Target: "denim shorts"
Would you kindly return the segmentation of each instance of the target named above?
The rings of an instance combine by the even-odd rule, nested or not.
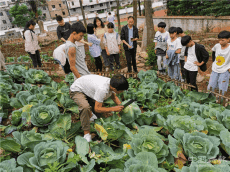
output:
[[[208,89],[209,91],[211,86],[212,88],[212,90],[213,92],[215,88],[219,88],[219,90],[222,90],[222,94],[224,95],[224,92],[227,92],[229,84],[229,80],[230,74],[228,70],[227,71],[223,73],[219,73],[212,71],[209,82]]]

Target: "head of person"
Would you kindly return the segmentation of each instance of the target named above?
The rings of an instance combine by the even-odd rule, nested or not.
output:
[[[27,22],[25,26],[25,29],[29,29],[34,30],[35,26],[36,26],[36,22],[34,20],[31,20],[27,21]]]
[[[134,25],[134,17],[133,16],[129,16],[128,19],[128,26],[131,27]]]
[[[165,31],[166,23],[164,22],[160,22],[158,25],[158,31],[162,33]]]
[[[59,26],[64,26],[65,24],[64,20],[63,20],[62,16],[58,15],[56,17],[57,23],[58,21]]]
[[[87,25],[87,33],[90,34],[94,34],[95,28],[94,24],[90,23]]]
[[[178,37],[182,37],[183,31],[181,27],[177,27],[177,33]]]
[[[110,22],[107,24],[108,32],[109,33],[113,33],[114,29],[114,26],[112,22]]]
[[[229,43],[230,33],[229,31],[224,31],[226,30],[222,31],[218,34],[218,36],[219,42],[221,46],[224,46]]]
[[[69,36],[72,36],[75,42],[76,41],[80,41],[83,37],[86,32],[86,30],[83,24],[82,24],[78,22],[73,24],[72,23],[71,30],[71,35]]]
[[[110,15],[111,15],[111,12],[107,13]]]
[[[175,27],[170,27],[169,30],[170,38],[173,39],[177,36],[177,28]]]
[[[95,28],[100,27],[104,28],[104,24],[102,20],[98,17],[95,17],[94,20],[94,26]]]
[[[116,93],[117,94],[121,93],[129,88],[129,84],[127,80],[124,76],[120,74],[117,74],[113,76],[110,81],[110,89]]]
[[[185,36],[181,38],[181,42],[182,46],[191,47],[195,44],[192,40],[190,36],[188,35]]]

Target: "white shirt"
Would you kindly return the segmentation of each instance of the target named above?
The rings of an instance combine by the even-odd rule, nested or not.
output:
[[[54,50],[53,54],[53,58],[59,60],[60,61],[62,66],[64,66],[66,63],[65,48],[65,46],[67,45],[63,44],[59,46]]]
[[[110,89],[110,78],[92,74],[90,75],[86,75],[79,78],[71,85],[70,89],[72,92],[76,92],[76,91],[84,93],[84,94],[98,102],[101,103],[112,95],[112,91]]]
[[[169,32],[167,31],[163,33],[159,32],[158,30],[155,35],[154,42],[167,42],[167,41],[170,37]]]
[[[227,71],[229,68],[230,70],[230,45],[226,48],[223,50],[222,51],[221,46],[219,43],[215,45],[212,49],[212,51],[215,51],[215,54],[216,58],[212,65],[212,71],[219,73],[223,73]],[[222,62],[218,63],[218,59],[222,60],[220,61]]]
[[[103,42],[105,46],[106,47],[107,47],[110,54],[119,54],[119,46],[121,43],[120,37],[115,31],[112,33],[106,32],[104,36]]]
[[[198,66],[195,64],[193,63],[196,61],[198,61],[195,53],[195,43],[193,46],[188,48],[187,62],[185,62],[184,68],[190,71],[198,71]]]
[[[182,46],[181,52],[180,55],[180,60],[184,60],[184,57],[186,46]],[[178,38],[180,41],[181,43],[181,39],[183,38],[179,37]]]
[[[170,37],[167,41],[167,44],[169,48],[168,50],[177,50],[182,48],[181,41],[177,38],[175,41],[171,42],[171,38]]]

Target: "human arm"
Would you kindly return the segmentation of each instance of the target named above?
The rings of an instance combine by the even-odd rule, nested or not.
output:
[[[90,46],[92,46],[93,43],[90,43],[83,40],[78,41],[85,44],[86,44]]]
[[[120,99],[117,97],[115,93],[112,93],[111,99],[118,105],[122,104],[121,103]]]
[[[178,48],[175,52],[175,53],[180,54],[181,52],[181,47],[179,50]]]
[[[68,53],[69,58],[70,68],[74,75],[78,78],[82,77],[81,76],[76,68],[75,64],[76,66],[76,48],[74,47],[70,47]]]
[[[95,101],[95,108],[94,109],[96,113],[102,113],[117,112],[121,112],[119,111],[123,110],[124,106],[120,106],[108,107],[102,107],[103,103],[102,103]]]
[[[169,50],[168,44],[167,44],[166,57],[167,60],[169,58],[167,54],[168,48]]]
[[[200,48],[199,48],[201,52],[202,58],[202,62],[205,62],[203,64],[208,62],[209,58],[209,53],[208,53],[203,45],[202,44]]]
[[[132,46],[131,46],[124,40],[121,41],[129,47],[127,48],[132,48]]]
[[[92,42],[93,44],[100,45],[101,39],[102,38],[99,39],[95,36],[88,36],[88,42]]]

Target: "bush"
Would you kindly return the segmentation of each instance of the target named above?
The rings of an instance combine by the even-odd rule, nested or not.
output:
[[[157,70],[157,57],[155,53],[155,43],[151,43],[147,48],[147,53],[148,55],[147,60],[145,64],[148,66],[153,66],[153,69],[156,70]]]

